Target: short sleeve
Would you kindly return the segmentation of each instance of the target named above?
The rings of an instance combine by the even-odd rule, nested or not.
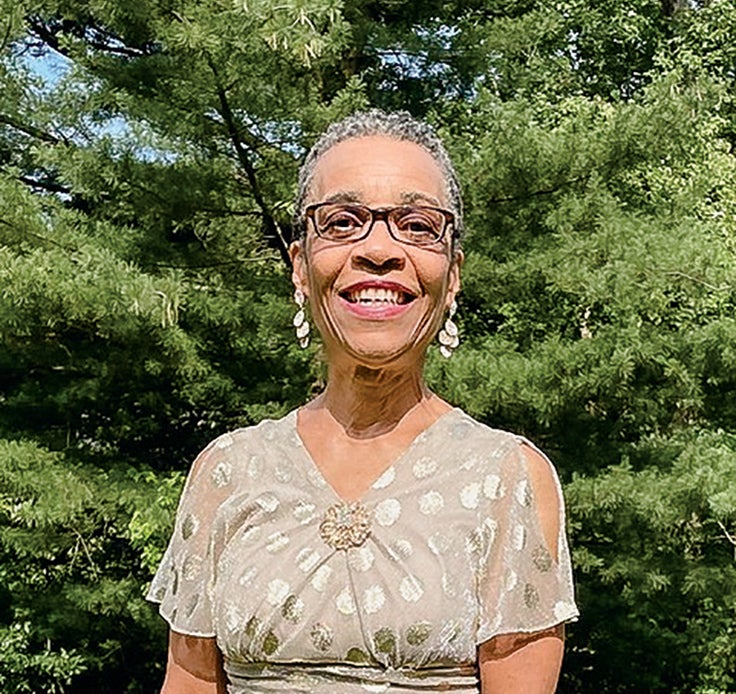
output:
[[[213,637],[212,598],[219,552],[214,536],[213,528],[218,509],[232,492],[233,470],[230,450],[233,444],[233,436],[225,434],[214,441],[198,456],[191,468],[180,499],[173,534],[146,597],[151,602],[159,603],[159,611],[172,630],[187,635],[201,637]]]
[[[487,537],[485,559],[479,568],[477,586],[480,618],[476,638],[478,644],[500,634],[537,632],[576,618],[578,611],[575,603],[571,563],[565,530],[564,502],[558,476],[549,460],[542,456],[547,465],[556,490],[559,513],[559,530],[556,542],[557,560],[551,554],[541,528],[539,510],[522,445],[526,440],[518,439],[503,464],[504,472],[479,522]]]

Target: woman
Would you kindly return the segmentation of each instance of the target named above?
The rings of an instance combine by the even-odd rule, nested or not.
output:
[[[576,617],[559,484],[551,464],[526,441],[478,423],[428,390],[422,375],[426,351],[439,331],[445,355],[458,345],[452,315],[460,282],[461,206],[456,176],[442,144],[428,127],[406,115],[368,111],[334,124],[314,147],[302,169],[297,212],[304,234],[291,248],[299,340],[308,340],[309,325],[302,307],[306,301],[323,343],[328,367],[327,387],[319,397],[284,418],[227,434],[214,441],[194,463],[180,504],[175,532],[149,595],[171,627],[165,692],[283,692],[446,691],[531,694],[554,691],[563,653],[563,623]]]

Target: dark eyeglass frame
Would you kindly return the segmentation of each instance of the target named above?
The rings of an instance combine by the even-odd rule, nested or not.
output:
[[[383,221],[386,225],[390,235],[397,242],[419,247],[432,246],[442,243],[447,234],[448,227],[452,226],[453,232],[449,238],[455,238],[456,220],[454,213],[446,209],[432,206],[420,205],[404,205],[374,208],[359,203],[323,201],[319,203],[315,203],[307,206],[304,213],[306,219],[310,220],[317,236],[332,243],[352,243],[360,241],[368,237],[377,221]],[[398,236],[389,216],[397,210],[406,210],[408,209],[428,210],[441,213],[445,221],[442,230],[437,238],[426,242],[414,242]],[[336,206],[344,205],[347,209],[357,209],[369,211],[370,217],[363,227],[362,233],[346,239],[336,239],[322,234],[316,221],[315,214],[318,209],[329,205]]]

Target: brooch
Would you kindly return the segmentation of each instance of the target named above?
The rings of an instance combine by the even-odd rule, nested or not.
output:
[[[346,550],[352,547],[359,547],[366,541],[371,531],[371,518],[367,509],[358,502],[347,503],[342,502],[329,507],[326,511],[319,527],[320,534],[325,543],[336,550]]]

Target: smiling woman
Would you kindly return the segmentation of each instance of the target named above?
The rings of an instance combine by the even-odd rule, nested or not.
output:
[[[258,692],[445,691],[534,694],[554,691],[562,659],[563,623],[576,617],[560,487],[550,462],[523,439],[478,423],[431,392],[422,379],[428,346],[452,312],[460,286],[462,213],[456,176],[444,148],[429,128],[409,116],[369,111],[333,125],[309,153],[301,175],[297,210],[303,234],[290,248],[296,297],[307,301],[327,354],[328,385],[322,394],[285,418],[220,436],[195,461],[179,507],[176,530],[149,594],[172,629],[165,692]]]
[[[325,343],[330,369],[346,361],[375,366],[392,363],[393,367],[413,370],[412,385],[420,383],[424,356],[459,288],[459,269],[463,258],[445,231],[453,226],[454,214],[442,207],[450,204],[444,174],[432,155],[419,145],[380,134],[349,139],[334,145],[320,157],[313,171],[306,201],[315,203],[306,207],[308,226],[305,238],[291,247],[295,286],[310,298],[313,316]]]

